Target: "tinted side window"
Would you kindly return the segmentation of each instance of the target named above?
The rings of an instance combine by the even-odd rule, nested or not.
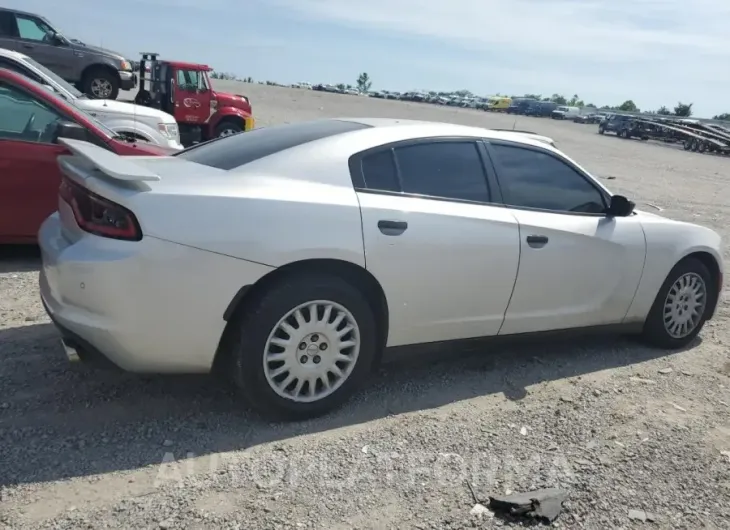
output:
[[[570,166],[551,155],[534,150],[502,145],[492,145],[498,167],[501,187],[505,203],[512,206],[536,208],[555,211],[583,213],[602,213],[605,208],[603,196],[592,184]]]
[[[362,160],[361,167],[366,187],[369,189],[387,191],[401,191],[392,149],[380,151],[365,156]]]
[[[489,195],[486,177],[476,143],[472,142],[434,142],[394,148],[404,192],[451,199],[457,199],[484,202],[489,202]]]

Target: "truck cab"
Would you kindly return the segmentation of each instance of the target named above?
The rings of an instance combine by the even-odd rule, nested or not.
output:
[[[168,113],[174,117],[179,126],[181,143],[186,146],[219,137],[227,136],[253,129],[255,124],[250,103],[246,96],[213,91],[208,73],[212,70],[208,65],[175,61],[157,61],[157,54],[145,53],[140,64],[140,90],[135,99],[135,103],[156,108]]]

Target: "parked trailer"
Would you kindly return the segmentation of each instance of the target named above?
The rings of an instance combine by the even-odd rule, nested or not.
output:
[[[730,152],[730,138],[726,139],[710,136],[719,136],[707,131],[700,131],[680,124],[675,122],[668,123],[664,121],[644,119],[634,119],[638,122],[644,124],[646,133],[650,138],[663,141],[676,142],[682,142],[684,149],[702,153],[707,151],[711,152],[726,153]]]

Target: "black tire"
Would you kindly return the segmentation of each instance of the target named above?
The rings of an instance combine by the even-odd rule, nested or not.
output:
[[[691,147],[691,151],[696,152],[698,151],[698,145],[699,145],[698,141],[693,139],[692,142]]]
[[[683,146],[684,150],[690,150],[692,146],[692,140],[690,139],[685,139],[683,143]]]
[[[90,69],[83,77],[81,91],[93,99],[109,99],[116,100],[118,96],[120,88],[120,80],[118,76],[109,70],[104,68],[99,67]],[[104,92],[101,91],[103,87]]]
[[[716,301],[718,294],[710,273],[705,265],[700,261],[694,258],[688,258],[679,262],[670,272],[659,290],[643,328],[642,338],[647,344],[666,349],[674,349],[681,348],[692,342],[702,329]],[[689,273],[694,273],[703,280],[706,294],[704,309],[694,329],[684,337],[678,338],[674,337],[667,331],[664,321],[664,307],[669,291],[678,279]]]
[[[708,146],[704,143],[706,142],[699,142],[698,145],[698,149],[697,149],[699,153],[703,153],[706,151],[707,147]]]
[[[599,134],[603,135],[605,132],[605,128],[599,126],[598,131]]]
[[[378,346],[375,318],[366,298],[358,289],[339,277],[328,275],[310,273],[288,277],[278,282],[259,297],[248,310],[242,311],[231,320],[231,329],[227,336],[226,345],[231,375],[248,403],[263,415],[275,419],[300,420],[319,416],[341,405],[366,380],[372,369]],[[263,356],[270,335],[281,319],[299,305],[316,300],[325,300],[337,303],[348,310],[354,318],[359,331],[360,347],[358,357],[350,374],[335,391],[319,400],[311,402],[299,402],[281,396],[268,383],[264,369]]]
[[[215,138],[237,134],[244,131],[244,127],[239,120],[231,119],[223,119],[216,127],[214,133]]]

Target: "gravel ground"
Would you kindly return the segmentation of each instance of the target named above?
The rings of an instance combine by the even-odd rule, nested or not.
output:
[[[314,421],[295,424],[268,424],[244,409],[233,393],[207,377],[143,377],[99,371],[67,363],[37,296],[37,252],[32,249],[5,249],[0,260],[0,528],[251,529],[325,528],[332,529],[453,529],[520,525],[489,513],[474,515],[469,483],[480,502],[490,494],[559,485],[570,492],[564,511],[554,525],[565,528],[730,528],[730,302],[722,300],[718,315],[690,349],[669,353],[642,348],[626,338],[604,337],[497,349],[487,352],[443,352],[387,365],[359,396],[336,413]],[[598,136],[595,127],[520,117],[515,126],[551,136],[570,156],[647,209],[663,208],[663,215],[709,225],[730,241],[729,160],[655,144]],[[513,127],[514,118],[481,112],[253,85],[217,86],[251,96],[259,126],[327,116],[383,116],[437,120],[496,127]],[[630,519],[629,510],[643,510],[653,522]]]

